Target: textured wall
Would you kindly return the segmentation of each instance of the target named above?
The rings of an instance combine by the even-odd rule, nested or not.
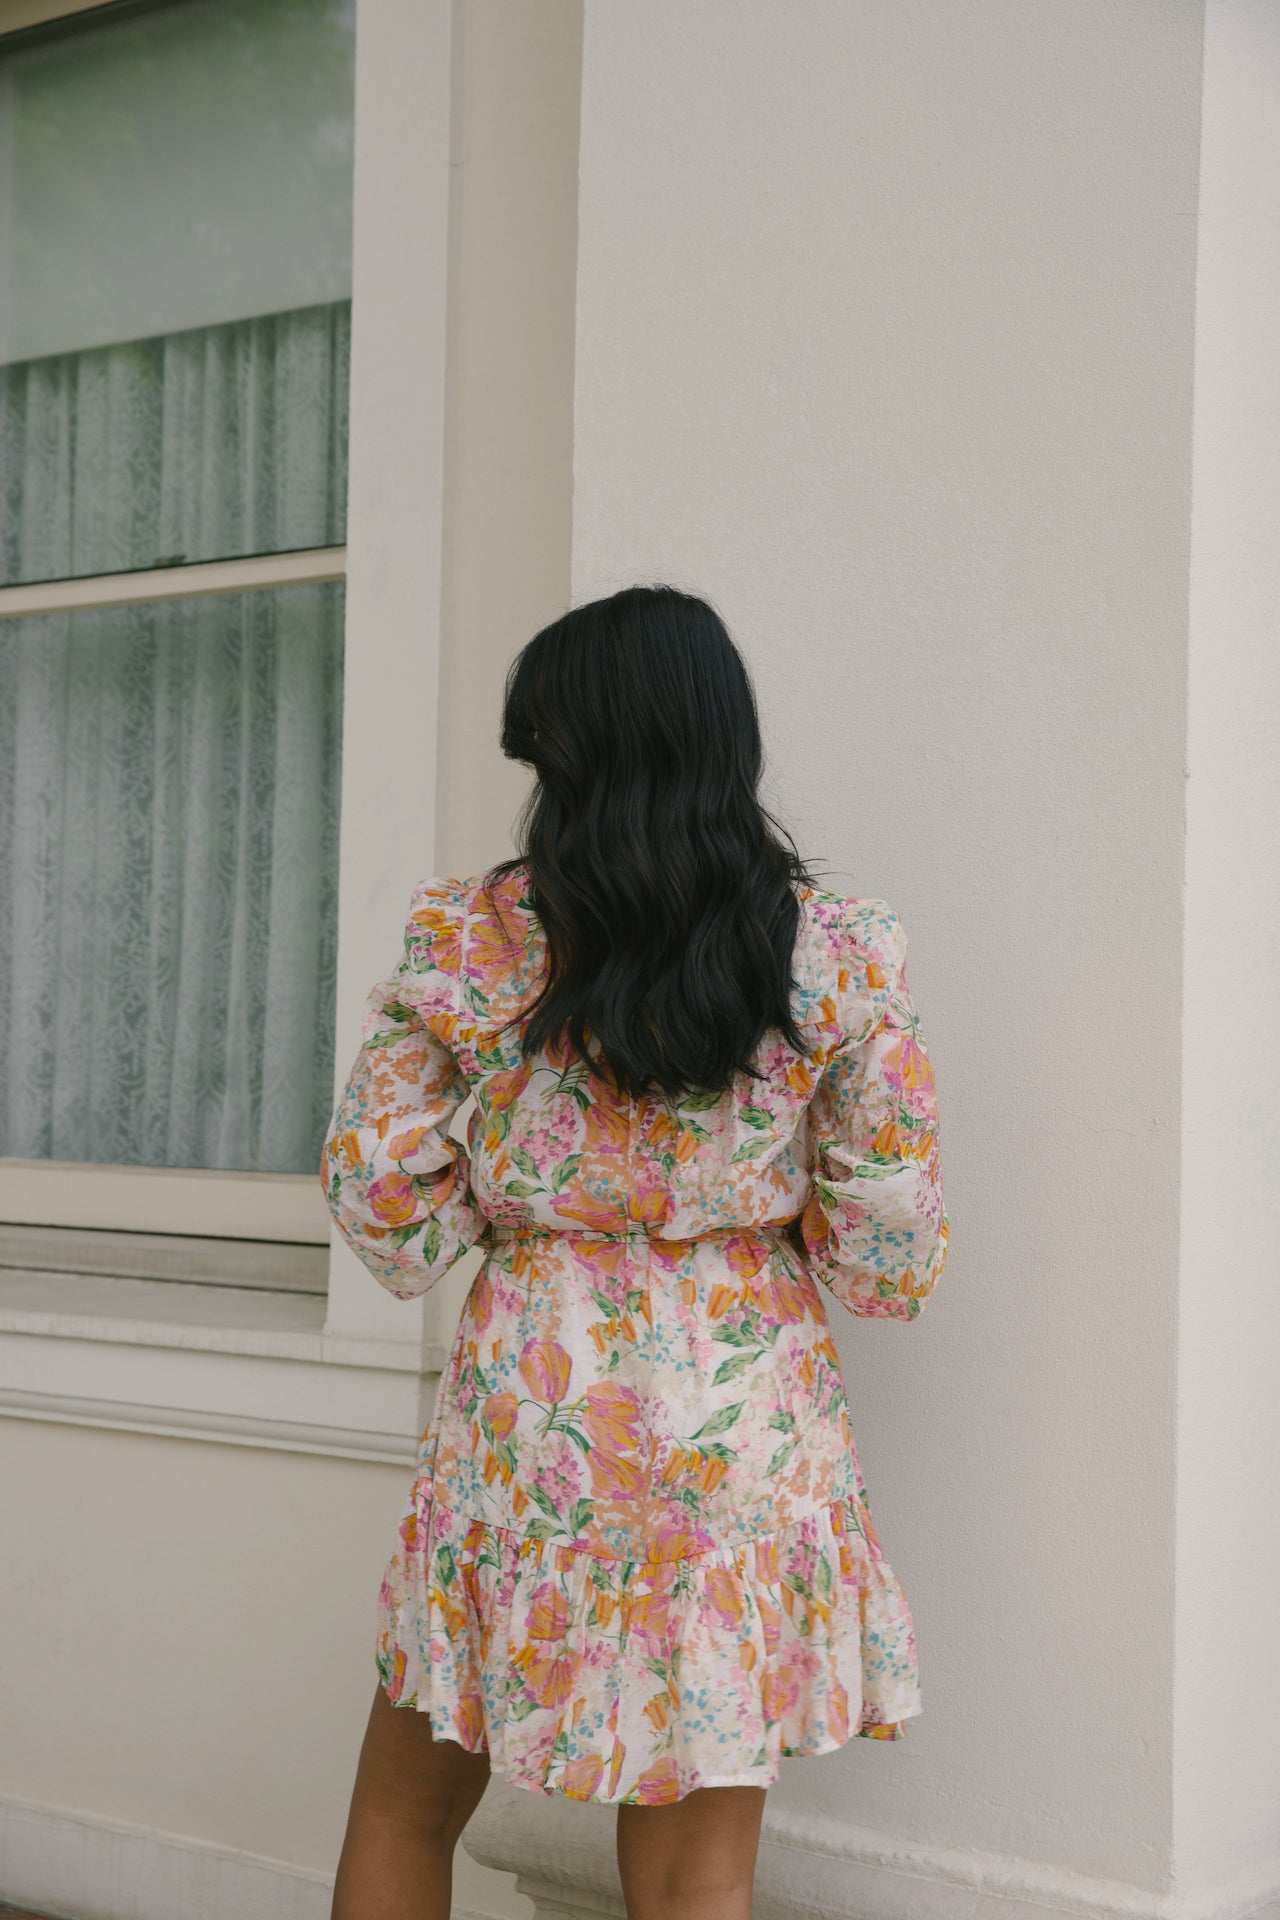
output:
[[[641,9],[587,5],[580,174],[573,593],[576,601],[636,579],[668,578],[712,596],[751,658],[767,727],[773,797],[834,885],[891,899],[914,942],[913,981],[941,1080],[954,1264],[922,1322],[909,1328],[834,1318],[877,1525],[916,1609],[926,1710],[906,1743],[789,1764],[772,1800],[886,1833],[1008,1853],[1157,1889],[1169,1884],[1182,839],[1200,8],[1188,4],[906,6],[650,1]]]
[[[1280,12],[1262,0],[1211,0],[1207,10],[1198,297],[1187,807],[1186,1033],[1181,1340],[1177,1777],[1179,1885],[1190,1892],[1253,1872],[1280,1874],[1280,1641],[1274,1622],[1280,1578],[1280,1430],[1280,1251],[1275,1226],[1280,1132],[1280,671],[1280,360]]]

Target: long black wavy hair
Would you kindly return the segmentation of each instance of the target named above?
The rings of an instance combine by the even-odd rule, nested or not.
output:
[[[567,1040],[594,1072],[624,1095],[680,1097],[728,1090],[736,1072],[756,1076],[752,1058],[766,1031],[776,1028],[799,1054],[808,1050],[791,1008],[793,950],[801,913],[796,887],[815,884],[788,834],[757,797],[764,761],[757,708],[746,665],[715,609],[700,597],[661,584],[634,586],[572,609],[536,634],[517,655],[507,675],[501,732],[503,754],[534,769],[537,779],[518,822],[519,855],[488,870],[487,884],[527,863],[530,902],[547,939],[547,971],[541,992],[520,1014],[522,1056]]]

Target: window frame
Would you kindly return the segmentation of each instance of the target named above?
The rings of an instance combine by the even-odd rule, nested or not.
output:
[[[40,1161],[0,1156],[0,1224],[184,1234],[193,1238],[241,1238],[326,1244],[330,1237],[330,1219],[315,1177],[310,1174],[252,1174],[217,1169],[120,1166],[109,1163]],[[0,587],[0,620],[346,580],[346,543],[169,566],[77,576]],[[134,0],[84,0],[70,5],[49,0],[0,0],[0,45],[64,20],[70,28],[82,14],[131,16],[139,10]]]
[[[440,652],[444,581],[447,333],[462,50],[450,0],[357,0],[348,510],[346,548],[233,560],[1,590],[0,611],[46,610],[50,604],[111,604],[82,595],[134,596],[143,579],[157,599],[280,583],[281,568],[336,569],[288,577],[345,578],[343,736],[334,1097],[355,1055],[367,988],[395,962],[412,887],[438,862]],[[0,1415],[374,1459],[411,1460],[474,1262],[468,1258],[423,1299],[400,1303],[379,1288],[332,1228],[327,1299],[157,1282],[147,1310],[60,1307],[54,1274],[45,1311],[0,1306]],[[0,0],[0,34],[93,8]],[[176,1194],[181,1179],[226,1193],[231,1174],[159,1170],[159,1182]],[[176,1312],[177,1297],[199,1293],[199,1318]],[[120,1181],[121,1170],[80,1169],[87,1180]],[[265,1231],[258,1219],[245,1238],[297,1238]],[[297,1176],[323,1206],[319,1181]],[[293,1176],[244,1176],[270,1186]]]

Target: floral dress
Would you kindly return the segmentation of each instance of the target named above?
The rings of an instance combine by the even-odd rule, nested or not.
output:
[[[552,1048],[523,1061],[517,1028],[499,1029],[540,987],[546,947],[519,868],[483,890],[484,877],[431,879],[415,892],[400,966],[370,996],[361,1050],[326,1139],[321,1176],[338,1226],[376,1278],[400,1299],[424,1294],[468,1247],[482,1247],[380,1594],[377,1665],[390,1700],[429,1715],[433,1736],[489,1753],[491,1768],[519,1787],[593,1802],[667,1804],[704,1785],[771,1785],[782,1757],[829,1752],[856,1735],[895,1740],[922,1709],[912,1616],[872,1523],[823,1292],[856,1314],[914,1320],[942,1274],[947,1248],[934,1077],[905,976],[905,932],[888,903],[802,887],[791,1005],[812,1051],[803,1058],[773,1029],[731,1091],[672,1102],[615,1096],[576,1054]],[[465,1146],[447,1134],[454,1112],[474,1093]]]

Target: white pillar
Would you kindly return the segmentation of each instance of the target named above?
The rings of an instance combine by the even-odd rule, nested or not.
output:
[[[1265,1892],[1280,1882],[1280,1638],[1275,1625],[1280,1580],[1280,1249],[1276,1229],[1280,1129],[1280,388],[1280,12],[1272,5],[1211,0],[1207,10],[1199,226],[1188,744],[1180,1351],[1175,1815],[1176,1885],[1191,1898],[1233,1883]]]
[[[919,1325],[859,1323],[831,1307],[877,1527],[915,1611],[926,1710],[905,1741],[787,1762],[767,1808],[756,1904],[761,1915],[967,1916],[1238,1914],[1280,1889],[1274,1639],[1277,1301],[1273,1209],[1277,1072],[1276,617],[1277,24],[1273,7],[1212,0],[1201,177],[1202,0],[988,6],[650,0],[640,9],[587,0],[582,110],[575,408],[574,599],[663,579],[712,597],[752,661],[771,750],[769,797],[837,888],[888,897],[903,915],[941,1089],[953,1264]],[[495,1784],[465,1839],[477,1859],[517,1872],[542,1911],[617,1912],[610,1820]]]

